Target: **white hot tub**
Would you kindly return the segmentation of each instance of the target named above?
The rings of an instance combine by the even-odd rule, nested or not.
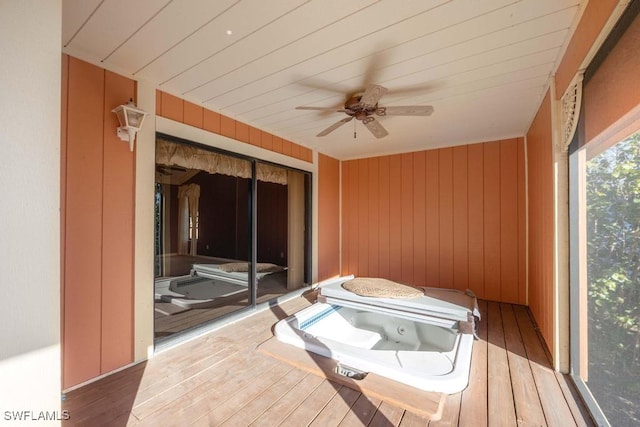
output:
[[[395,299],[362,297],[345,290],[340,286],[343,281],[321,288],[321,301],[277,323],[275,333],[278,340],[338,361],[340,370],[349,376],[372,372],[422,390],[447,393],[455,393],[467,388],[474,335],[472,324],[479,316],[474,296],[457,291],[426,288],[428,296],[410,299]]]

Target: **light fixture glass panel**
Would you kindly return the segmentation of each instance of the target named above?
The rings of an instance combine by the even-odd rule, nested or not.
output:
[[[140,119],[142,115],[138,112],[127,108],[127,116],[128,118],[127,125],[133,127],[139,128],[140,124]]]
[[[125,117],[124,108],[120,108],[113,111],[116,113],[120,126],[126,126],[126,121]]]

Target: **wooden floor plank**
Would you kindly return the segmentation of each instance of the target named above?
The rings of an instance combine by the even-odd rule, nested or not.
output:
[[[361,393],[348,387],[342,387],[333,397],[326,406],[310,424],[310,426],[320,427],[324,427],[329,425],[334,426],[339,424],[350,410],[356,401],[361,395]]]
[[[104,419],[127,420],[131,418],[137,421],[137,420],[131,411],[131,403],[121,399],[114,399],[105,402],[103,406],[96,410],[92,408],[91,411],[83,412],[78,417],[78,412],[73,412],[74,415],[72,420],[70,420],[70,425],[85,425],[89,426],[96,425],[101,425]]]
[[[63,408],[71,413],[75,414],[74,419],[71,424],[79,422],[90,417],[94,417],[105,412],[118,411],[130,411],[132,407],[137,393],[139,383],[144,375],[144,369],[130,369],[126,370],[129,374],[120,376],[118,381],[103,383],[103,380],[88,385],[66,394],[65,399],[62,403]],[[106,380],[111,378],[109,376],[103,379]],[[83,393],[86,388],[87,396]],[[115,413],[112,415],[116,416],[119,414]]]
[[[323,382],[322,378],[308,373],[304,378],[277,401],[272,404],[262,415],[251,423],[252,426],[263,426],[268,427],[278,425],[292,413],[299,405],[303,403],[314,390]]]
[[[369,424],[370,427],[382,427],[399,426],[405,411],[398,407],[387,403],[386,402],[382,402],[379,407],[378,410]]]
[[[193,425],[198,426],[204,426],[219,425],[238,412],[247,404],[257,398],[281,379],[292,371],[289,367],[282,367],[277,365],[272,368],[257,375],[253,375],[250,379],[249,383],[244,387],[237,389],[236,392],[216,400],[219,404],[216,408],[194,422]]]
[[[206,388],[211,381],[220,380],[230,380],[237,375],[229,373],[224,377],[219,377],[221,371],[217,364],[200,370],[197,374],[185,377],[180,381],[165,388],[151,389],[148,394],[143,392],[139,393],[145,397],[135,404],[132,412],[141,419],[145,418],[156,411],[161,410],[173,402],[184,400],[186,402],[192,402],[191,397],[196,398],[198,393]],[[227,366],[231,363],[236,365],[240,368],[250,360],[250,355],[238,355],[237,351],[233,353],[236,357],[218,362]]]
[[[503,323],[505,340],[508,358],[511,381],[516,412],[517,421],[519,425],[546,426],[546,421],[542,409],[535,382],[529,364],[520,332],[515,317],[511,304],[501,304],[500,306]]]
[[[382,401],[372,397],[368,397],[363,394],[362,393],[351,409],[338,425],[343,427],[356,426],[367,426],[377,411],[378,408]]]
[[[312,422],[339,390],[344,387],[340,385],[324,380],[313,392],[309,397],[290,414],[283,421],[280,425],[294,427],[305,426]]]
[[[99,406],[103,406],[104,399],[107,394],[111,393],[122,396],[129,394],[127,389],[131,389],[135,392],[138,388],[140,381],[144,378],[146,367],[149,362],[143,362],[132,367],[118,372],[86,385],[63,394],[63,402],[66,409],[73,412],[83,412],[97,401],[102,399],[103,401],[96,404]]]
[[[444,427],[457,426],[459,422],[460,409],[462,392],[458,392],[447,396],[445,402],[441,417],[438,420],[430,421],[429,426],[438,427]]]
[[[577,390],[571,381],[569,375],[556,372],[555,374],[565,398],[573,415],[574,419],[579,427],[585,427],[593,425],[593,421],[584,403]]]
[[[113,426],[125,426],[130,427],[137,426],[139,421],[133,414],[129,413],[123,413],[115,418],[109,421],[108,425]],[[84,423],[84,425],[92,425],[90,426],[99,425],[103,425],[100,419],[95,422],[92,421],[88,423]]]
[[[262,414],[266,409],[270,407],[273,402],[276,401],[289,390],[294,387],[308,374],[303,371],[292,369],[279,380],[253,399],[245,403],[235,414],[224,421],[221,425],[230,427],[241,426],[248,426]]]
[[[477,332],[478,338],[474,343],[473,348],[471,369],[468,387],[463,391],[462,396],[461,408],[459,422],[461,426],[470,425],[481,427],[487,427],[487,368],[488,364],[487,355],[487,321],[486,316],[479,321]],[[481,313],[487,313],[487,305],[486,301],[479,301],[478,303]]]
[[[260,353],[255,348],[272,336],[272,326],[278,320],[309,305],[309,299],[296,298],[157,355],[152,359],[67,393],[63,408],[71,411],[71,419],[63,425],[172,426],[220,424],[266,426],[304,426],[313,422],[317,425],[425,426],[456,425],[464,426],[529,425],[592,426],[585,409],[565,376],[554,372],[526,307],[478,301],[482,317],[478,330],[479,339],[474,344],[469,386],[463,392],[448,396],[444,403],[441,421],[430,421],[401,405],[373,397],[306,373]]]
[[[512,426],[516,425],[515,409],[509,373],[509,368],[501,314],[499,304],[494,302],[489,302],[487,314],[488,330],[487,329],[488,342],[487,357],[490,362],[488,366],[488,424],[492,426]]]
[[[406,410],[399,425],[401,427],[422,427],[429,426],[430,420],[426,418]]]
[[[278,375],[283,375],[286,370],[282,367],[273,365],[261,360],[257,360],[249,354],[233,362],[229,361],[216,371],[212,371],[204,378],[198,379],[197,386],[185,385],[178,386],[177,392],[165,393],[161,394],[154,399],[134,409],[133,413],[146,425],[153,425],[168,419],[178,419],[186,423],[192,422],[217,408],[227,398],[239,390],[252,384],[252,379],[266,371]]]
[[[214,375],[217,366],[222,362],[238,354],[240,349],[230,344],[219,346],[220,351],[208,358],[204,358],[197,362],[183,369],[177,366],[163,377],[158,378],[154,378],[153,382],[149,384],[143,384],[138,392],[134,401],[134,408],[143,405],[148,401],[178,385],[196,376],[203,375],[207,378],[209,374]]]
[[[537,334],[536,333],[526,307],[520,306],[515,306],[514,309],[518,325],[519,326],[531,368],[532,373],[536,383],[538,392],[547,424],[550,426],[560,426],[567,427],[576,425],[574,418],[565,400],[553,370]]]

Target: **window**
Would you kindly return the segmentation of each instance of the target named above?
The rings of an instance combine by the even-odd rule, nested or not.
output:
[[[588,388],[591,398],[608,421],[614,426],[637,425],[640,421],[640,133],[637,132],[595,155],[587,149],[576,155],[581,196],[577,206],[579,218],[576,225],[578,261],[577,304],[579,308],[576,355],[579,360],[574,369],[584,387]]]
[[[640,85],[636,76],[640,73],[640,1],[631,2],[585,72],[583,92],[583,101],[577,134],[570,147],[570,241],[571,263],[571,362],[572,376],[598,425],[631,426],[640,425]]]

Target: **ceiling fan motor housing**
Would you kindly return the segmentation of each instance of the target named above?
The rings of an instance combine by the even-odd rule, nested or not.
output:
[[[360,101],[362,97],[362,93],[358,93],[350,97],[345,103],[345,108],[348,109],[353,110],[357,109],[360,105]]]
[[[377,103],[373,106],[368,107],[361,104],[362,93],[351,96],[345,103],[346,114],[350,115],[366,124],[374,120],[371,116],[372,114],[385,115],[384,107],[378,107]]]

